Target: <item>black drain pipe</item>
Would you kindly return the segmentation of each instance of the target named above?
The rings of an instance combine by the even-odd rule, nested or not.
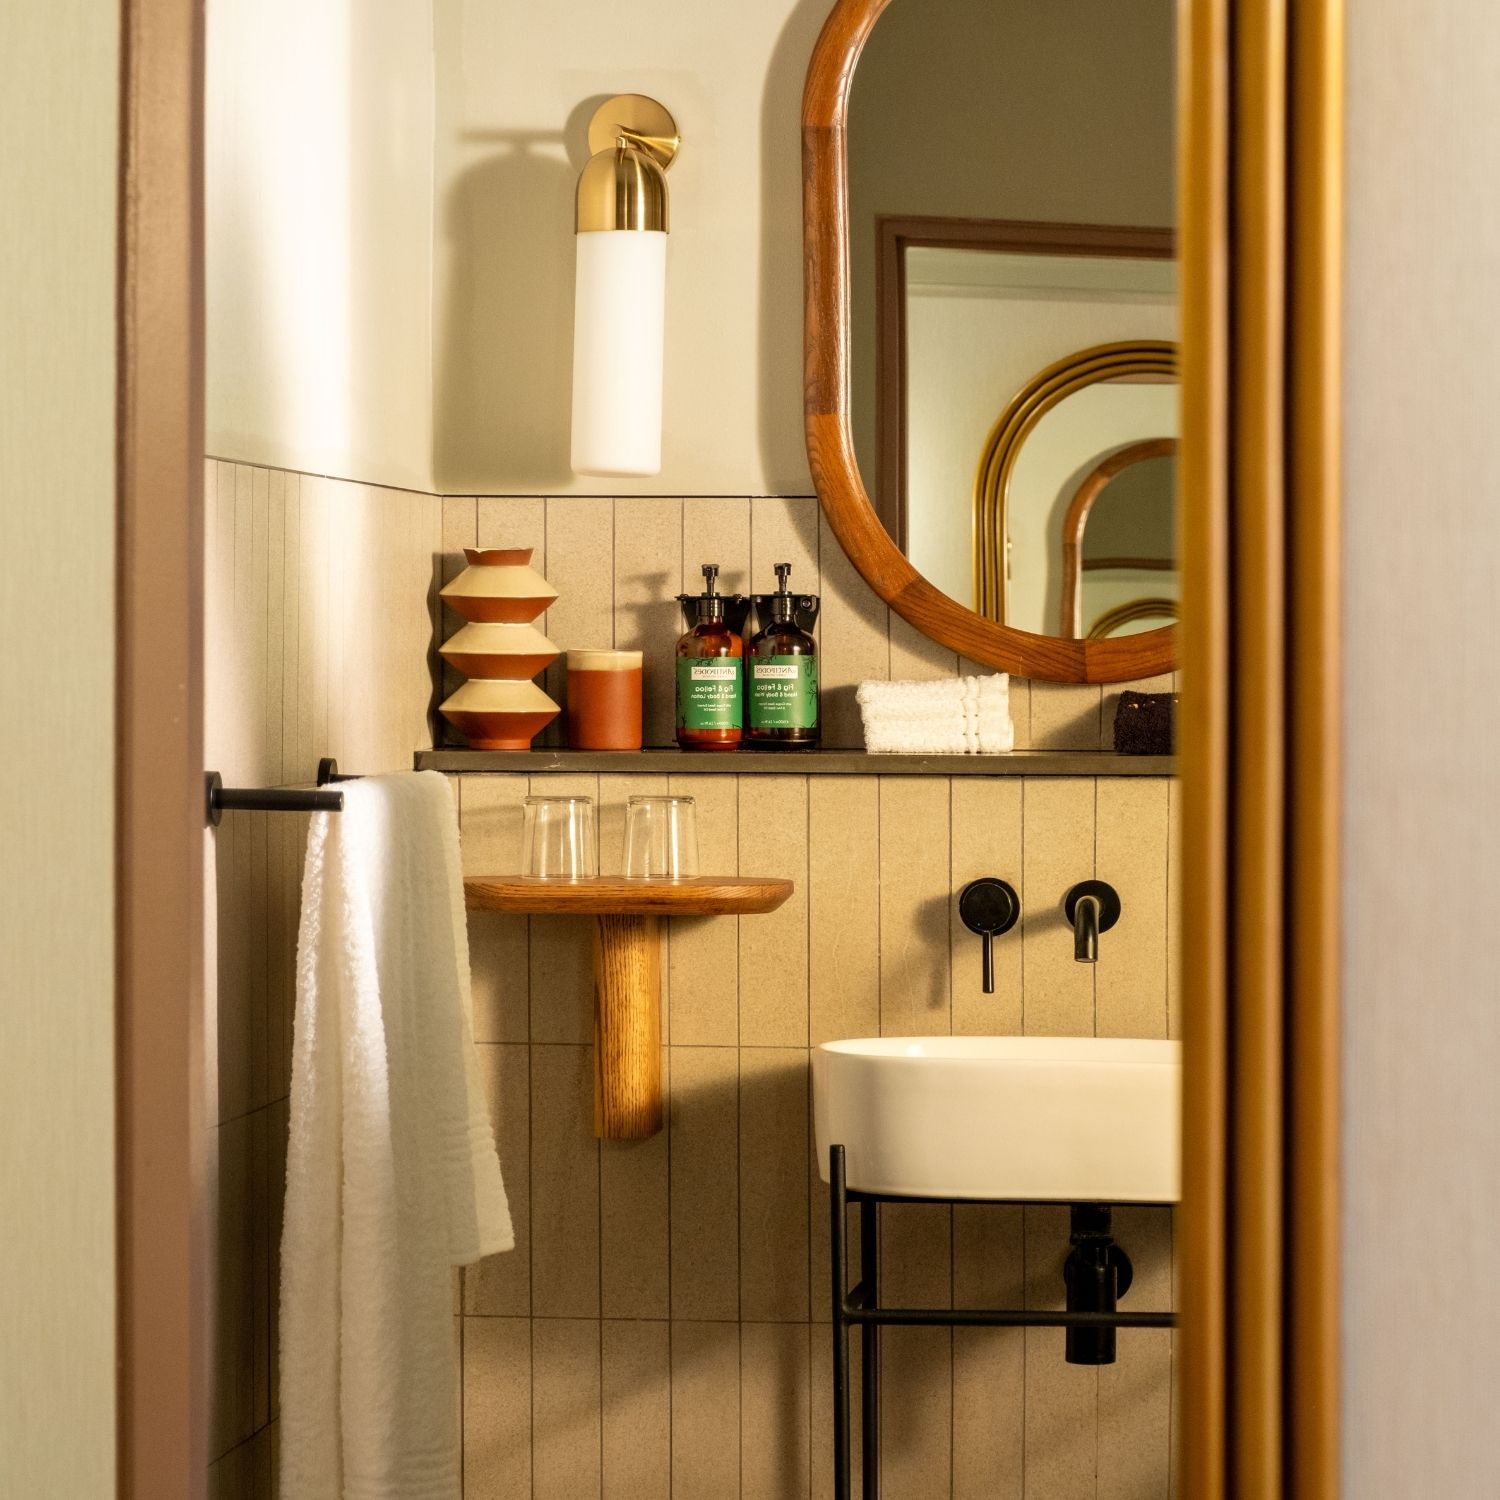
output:
[[[1100,1205],[1073,1205],[1071,1212],[1070,1252],[1063,1267],[1068,1312],[1116,1313],[1118,1299],[1126,1294],[1134,1276],[1129,1257],[1111,1236],[1111,1208]],[[1083,1365],[1114,1364],[1116,1357],[1116,1331],[1114,1327],[1068,1327],[1065,1340],[1065,1357],[1068,1363]]]

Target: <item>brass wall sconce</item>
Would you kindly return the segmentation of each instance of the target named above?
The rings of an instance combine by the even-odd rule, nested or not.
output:
[[[587,134],[591,155],[578,182],[575,227],[577,244],[573,373],[572,470],[579,474],[606,476],[652,475],[660,472],[665,315],[666,245],[669,221],[666,173],[681,144],[676,123],[663,105],[643,95],[626,94],[607,101],[594,115]]]

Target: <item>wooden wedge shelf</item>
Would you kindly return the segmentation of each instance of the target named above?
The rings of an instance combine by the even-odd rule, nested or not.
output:
[[[602,876],[573,881],[512,876],[488,876],[465,879],[466,904],[472,910],[494,910],[535,915],[696,915],[761,914],[775,910],[791,896],[794,883],[785,879],[729,876],[666,880]]]
[[[791,880],[729,876],[663,880],[605,876],[569,881],[508,876],[466,878],[465,892],[468,909],[531,915],[590,915],[594,916],[594,1129],[599,1139],[646,1139],[662,1128],[660,973],[660,916],[762,915],[782,905],[794,891]]]

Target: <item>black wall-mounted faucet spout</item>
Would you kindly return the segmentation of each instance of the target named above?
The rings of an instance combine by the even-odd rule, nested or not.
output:
[[[1088,879],[1069,888],[1064,900],[1064,913],[1074,929],[1076,962],[1094,963],[1098,961],[1100,935],[1114,926],[1121,915],[1121,903],[1117,890],[1106,882]]]

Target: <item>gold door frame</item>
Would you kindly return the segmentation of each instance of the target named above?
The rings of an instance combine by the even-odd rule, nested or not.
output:
[[[1339,465],[1343,0],[1268,7],[1249,0],[1191,0],[1180,7],[1183,422],[1179,524],[1183,562],[1183,980],[1185,992],[1183,1263],[1179,1380],[1183,1494],[1194,1500],[1335,1500],[1339,1493]]]

